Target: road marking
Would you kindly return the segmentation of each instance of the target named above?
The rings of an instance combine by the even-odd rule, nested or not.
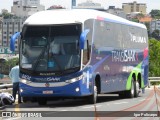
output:
[[[62,111],[69,111],[67,110],[63,109],[65,110],[59,110]]]
[[[146,99],[141,99],[138,101],[144,101]]]
[[[120,102],[118,103],[112,103],[115,104],[125,104],[129,102]]]
[[[19,106],[20,105],[16,103],[15,108],[15,112],[19,112],[20,111]]]
[[[85,109],[91,108],[94,108],[95,106],[84,106],[86,107],[81,107]],[[96,105],[96,109],[97,107],[101,107],[103,105]]]

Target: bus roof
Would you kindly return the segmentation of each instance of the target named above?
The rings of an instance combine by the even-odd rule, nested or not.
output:
[[[63,24],[79,23],[83,23],[85,20],[90,19],[97,19],[107,21],[118,23],[125,24],[133,26],[141,27],[146,29],[145,25],[138,23],[132,22],[128,20],[111,14],[104,12],[95,10],[87,9],[78,9],[66,10],[62,9],[64,10],[49,10],[38,12],[30,16],[24,23],[24,24],[33,25],[46,25]]]

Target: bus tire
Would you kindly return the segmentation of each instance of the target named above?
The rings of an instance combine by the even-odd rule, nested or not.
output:
[[[135,89],[134,93],[134,97],[138,97],[140,92],[140,88],[139,83],[138,81],[134,81],[134,91]]]
[[[131,89],[127,91],[126,92],[126,97],[131,98],[133,98],[135,94],[135,89],[134,85],[135,87],[134,82],[134,78],[132,78],[131,85]]]
[[[46,105],[47,104],[47,100],[44,98],[39,99],[41,98],[38,99],[38,104],[41,105]]]
[[[97,90],[97,86],[95,84],[94,89],[94,93],[90,96],[89,96],[88,100],[89,104],[96,104],[97,100],[97,93],[98,95]]]

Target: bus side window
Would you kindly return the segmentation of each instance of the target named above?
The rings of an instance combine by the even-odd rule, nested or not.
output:
[[[88,39],[87,41],[86,39],[85,44],[83,52],[83,63],[85,66],[88,62],[90,57],[90,52]]]

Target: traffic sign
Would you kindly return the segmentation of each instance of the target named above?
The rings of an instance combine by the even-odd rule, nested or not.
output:
[[[14,52],[10,51],[11,50],[7,47],[3,48],[0,48],[0,54],[16,54]]]

